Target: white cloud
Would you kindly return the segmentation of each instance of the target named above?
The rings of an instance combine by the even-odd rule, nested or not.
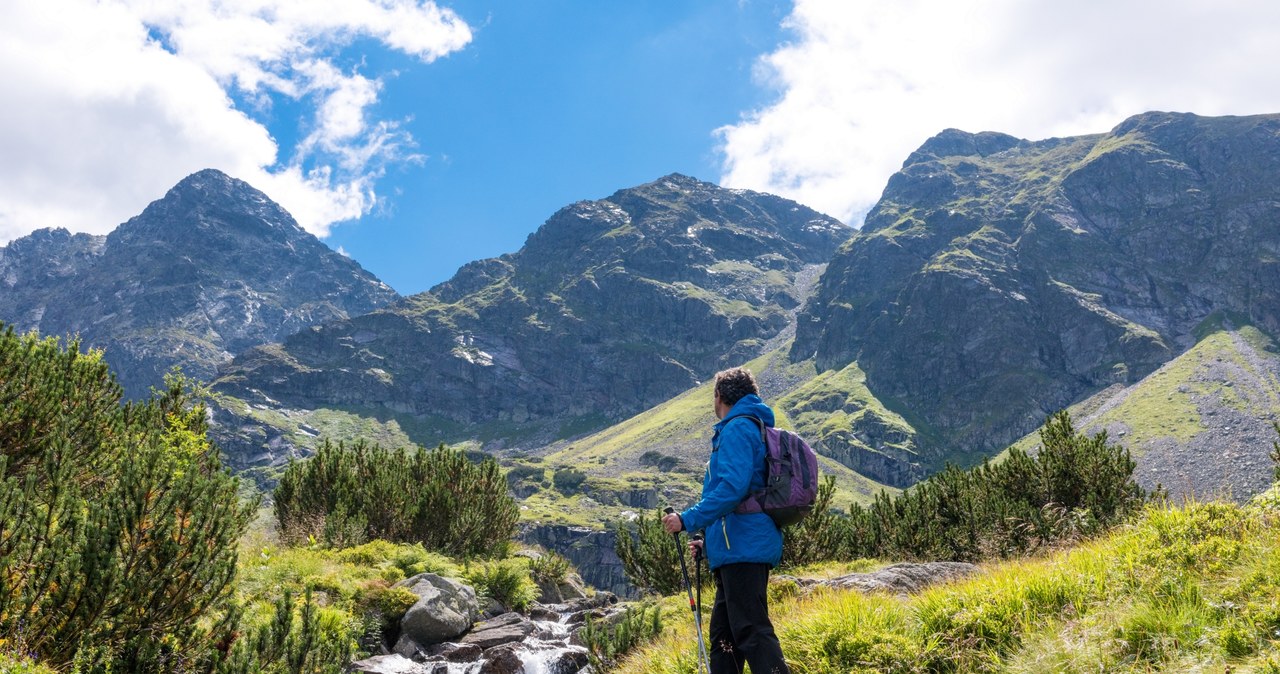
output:
[[[1174,110],[1208,115],[1280,112],[1280,94],[1275,67],[1280,55],[1280,4],[1264,0],[1227,0],[1223,2],[1123,0],[1068,2],[1045,0],[968,0],[961,2],[918,0],[799,0],[784,25],[795,33],[795,41],[760,59],[757,76],[763,85],[778,91],[777,101],[720,130],[724,184],[783,194],[855,224],[878,198],[887,179],[924,140],[945,128],[1000,131],[1031,139],[1106,131],[1130,115],[1150,110]]]
[[[413,141],[396,120],[375,120],[371,113],[384,83],[336,65],[335,56],[355,38],[367,38],[428,63],[463,47],[471,38],[470,28],[452,12],[424,0],[19,0],[0,4],[0,154],[0,243],[47,225],[102,234],[134,214],[185,175],[210,166],[252,183],[285,206],[309,230],[323,236],[331,224],[367,213],[377,201],[374,184],[387,162],[419,160],[411,151]],[[272,99],[281,96],[300,101],[312,114],[295,147],[281,147],[256,115],[269,114]],[[258,106],[248,110],[237,108],[233,94]]]

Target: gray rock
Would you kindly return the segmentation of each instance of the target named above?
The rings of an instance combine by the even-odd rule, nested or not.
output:
[[[521,615],[513,612],[504,614],[496,618],[479,623],[468,633],[462,638],[461,643],[476,645],[484,649],[488,649],[505,644],[522,641],[534,631],[535,627],[532,622]]]
[[[523,670],[523,662],[513,646],[504,645],[487,650],[484,655],[485,659],[479,670],[479,674],[520,674]]]
[[[386,656],[376,656],[354,662],[349,666],[348,671],[361,674],[433,674],[435,668],[433,666],[420,664],[398,655],[388,655]]]
[[[440,657],[450,662],[474,662],[482,656],[483,648],[477,644],[445,642],[447,643],[434,645],[425,649],[431,657]]]
[[[978,567],[972,564],[956,562],[928,562],[924,563],[901,563],[871,572],[850,574],[831,579],[819,580],[781,576],[777,579],[794,581],[803,587],[823,586],[836,588],[857,590],[864,593],[877,592],[888,592],[896,594],[914,594],[932,585],[963,578],[977,571]]]
[[[400,624],[402,637],[424,646],[451,640],[466,632],[480,616],[480,610],[475,591],[467,585],[430,573],[423,573],[396,583],[395,587],[406,587],[420,598],[404,615]]]

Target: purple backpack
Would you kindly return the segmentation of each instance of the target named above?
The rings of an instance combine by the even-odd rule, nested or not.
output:
[[[764,513],[770,516],[779,528],[798,523],[809,514],[815,502],[818,489],[818,463],[816,454],[804,440],[790,432],[767,426],[760,419],[747,416],[760,427],[766,450],[765,486],[763,490],[751,494],[733,511],[739,514]]]

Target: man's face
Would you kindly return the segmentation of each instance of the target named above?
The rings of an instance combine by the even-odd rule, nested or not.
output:
[[[716,418],[721,419],[724,417],[728,410],[727,406],[722,403],[718,394],[718,390],[713,393],[713,407]]]

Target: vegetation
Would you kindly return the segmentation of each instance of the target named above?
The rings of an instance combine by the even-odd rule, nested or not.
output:
[[[313,540],[341,548],[374,539],[421,543],[425,548],[457,556],[501,556],[507,549],[520,513],[497,463],[490,458],[474,464],[462,451],[447,448],[386,451],[364,442],[332,444],[326,441],[310,460],[291,464],[285,471],[275,492],[274,510],[283,539],[290,542]]]
[[[832,553],[837,559],[865,557],[970,561],[1026,553],[1058,541],[1078,539],[1112,527],[1142,506],[1146,495],[1133,479],[1134,462],[1123,447],[1109,443],[1105,431],[1089,437],[1076,432],[1068,414],[1062,411],[1050,418],[1040,432],[1042,449],[1034,457],[1014,447],[1004,462],[987,464],[965,471],[952,467],[898,496],[881,495],[871,506],[852,505],[848,522],[831,522],[833,527],[846,526],[843,548]]]
[[[603,672],[612,671],[617,664],[619,658],[641,644],[650,642],[662,632],[662,610],[659,604],[646,603],[627,607],[621,619],[611,624],[599,624],[588,617],[580,634],[583,645],[587,648],[589,663],[595,671]]]
[[[481,562],[468,566],[464,573],[466,579],[479,595],[493,599],[509,610],[524,612],[539,595],[538,587],[531,577],[529,561],[521,556],[504,559]]]
[[[675,594],[683,588],[680,568],[680,557],[684,552],[684,546],[677,543],[671,534],[667,533],[661,524],[661,516],[656,513],[642,513],[634,524],[635,536],[620,525],[616,541],[616,552],[621,560],[628,579],[638,588],[661,595]]]
[[[178,376],[146,402],[120,405],[122,392],[98,352],[80,353],[77,341],[64,349],[57,340],[15,335],[10,328],[0,334],[0,570],[0,642],[19,645],[43,664],[60,668],[72,665],[85,672],[114,671],[149,672],[207,669],[217,662],[237,623],[232,598],[238,542],[256,506],[239,502],[237,481],[221,467],[216,448],[207,441],[204,406],[194,402],[192,388]]]
[[[1150,505],[1108,537],[1041,558],[1000,563],[970,580],[934,588],[911,598],[823,589],[781,600],[771,606],[775,625],[793,670],[813,674],[892,672],[1067,672],[1236,671],[1275,672],[1280,661],[1280,510],[1216,503],[1180,506]],[[638,649],[614,670],[621,673],[688,674],[696,670],[691,618],[673,617],[655,641]]]

